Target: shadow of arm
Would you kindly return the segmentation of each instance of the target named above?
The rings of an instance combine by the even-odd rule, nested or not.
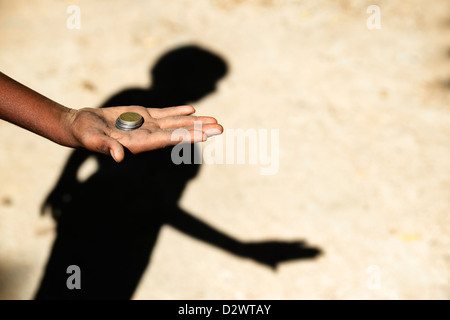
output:
[[[303,241],[276,241],[242,242],[220,231],[197,218],[177,208],[174,211],[168,223],[178,230],[192,237],[231,253],[240,257],[249,258],[259,263],[275,269],[279,263],[296,260],[314,258],[322,252],[318,248],[306,246]]]
[[[231,237],[184,211],[178,208],[173,210],[170,220],[167,222],[174,228],[196,239],[212,245],[236,255],[241,256],[242,247],[243,243]]]

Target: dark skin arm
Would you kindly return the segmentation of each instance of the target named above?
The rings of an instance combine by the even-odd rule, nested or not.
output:
[[[79,148],[110,155],[118,162],[122,161],[125,155],[124,147],[135,154],[177,144],[182,141],[200,142],[205,141],[208,137],[220,134],[224,131],[222,127],[213,117],[200,116],[202,117],[192,116],[195,110],[192,106],[181,106],[166,108],[147,108],[139,106],[123,106],[99,109],[91,108],[72,109],[64,106],[40,94],[0,72],[0,118],[37,134],[63,146],[74,148]],[[115,121],[122,112],[138,112],[144,119],[144,124],[138,129],[131,131],[123,131],[115,128]],[[183,137],[171,135],[177,129],[185,129],[188,136]],[[201,122],[201,127],[193,125]]]

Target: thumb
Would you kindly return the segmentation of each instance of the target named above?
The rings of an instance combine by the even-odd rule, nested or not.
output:
[[[123,146],[116,140],[110,137],[105,137],[103,143],[102,150],[103,150],[105,154],[110,154],[115,161],[119,163],[120,162],[124,160],[125,154]]]

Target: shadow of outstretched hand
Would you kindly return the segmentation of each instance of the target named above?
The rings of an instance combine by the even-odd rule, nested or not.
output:
[[[254,242],[244,243],[242,246],[242,251],[241,255],[256,261],[273,269],[276,269],[278,264],[289,261],[300,259],[314,258],[321,254],[320,250],[313,247],[309,247],[302,241],[294,241],[290,242],[284,241],[265,241],[263,242]]]

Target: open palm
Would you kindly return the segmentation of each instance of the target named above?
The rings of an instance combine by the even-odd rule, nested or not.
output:
[[[73,113],[70,126],[73,135],[83,148],[93,151],[111,155],[117,163],[123,160],[125,155],[124,147],[134,154],[149,151],[184,142],[198,142],[205,141],[208,137],[222,133],[223,129],[212,116],[191,116],[196,110],[191,106],[181,106],[165,108],[147,108],[140,106],[121,106],[105,108],[82,108]],[[135,112],[141,115],[144,120],[143,126],[131,131],[123,131],[115,127],[116,120],[123,112]]]

